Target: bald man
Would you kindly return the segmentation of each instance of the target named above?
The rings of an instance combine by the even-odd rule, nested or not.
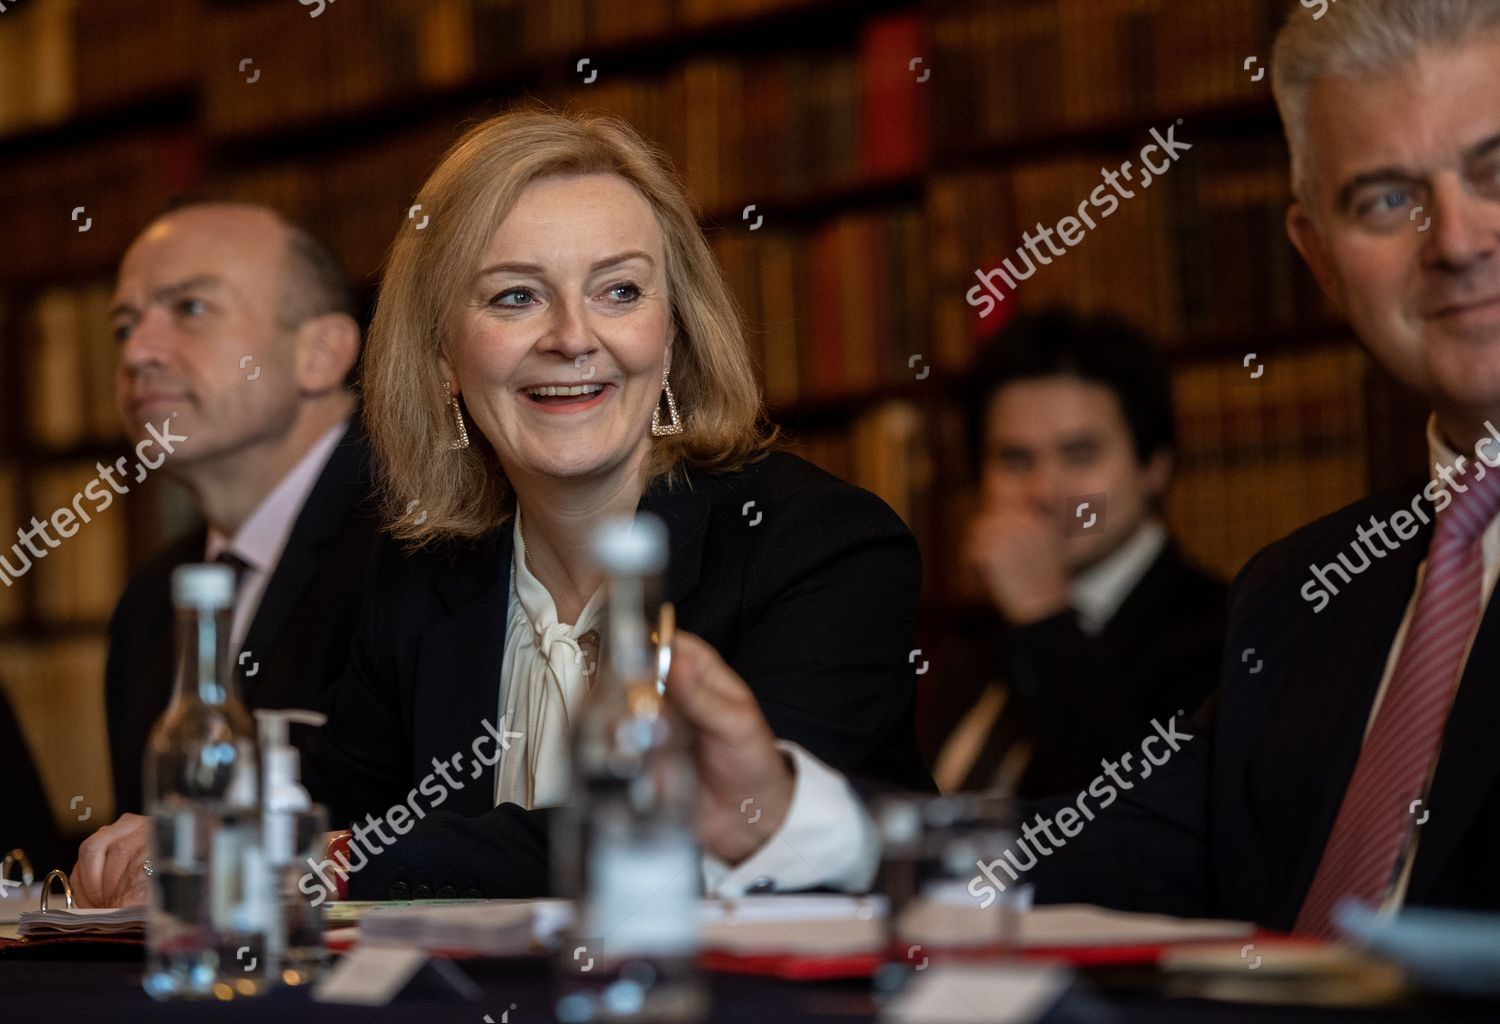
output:
[[[112,617],[105,690],[117,813],[142,811],[142,759],[150,729],[169,701],[173,684],[174,641],[169,579],[175,566],[219,559],[235,567],[239,579],[230,640],[242,698],[249,708],[314,707],[345,663],[362,569],[376,536],[366,442],[357,425],[350,381],[361,344],[357,310],[349,285],[333,256],[307,233],[264,207],[206,203],[182,208],[152,222],[129,248],[120,266],[110,320],[118,351],[117,395],[120,411],[133,438],[165,438],[172,444],[159,469],[187,488],[205,525],[168,547],[134,573]]]

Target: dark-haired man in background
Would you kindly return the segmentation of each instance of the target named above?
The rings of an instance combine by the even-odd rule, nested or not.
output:
[[[169,546],[134,573],[112,617],[106,677],[106,702],[117,813],[142,812],[142,758],[150,729],[169,701],[173,683],[174,645],[170,576],[180,564],[218,559],[235,567],[239,580],[230,636],[242,697],[249,708],[314,707],[345,664],[362,570],[376,535],[366,440],[355,419],[356,399],[349,385],[361,343],[355,299],[338,263],[320,243],[267,208],[236,204],[198,204],[173,211],[152,223],[132,244],[120,266],[110,326],[119,343],[118,401],[131,435],[165,422],[181,437],[162,469],[187,487],[206,525]],[[140,828],[145,819],[129,817],[107,829]]]
[[[1099,774],[1101,760],[1138,746],[1153,721],[1196,710],[1215,685],[1224,628],[1225,586],[1184,561],[1160,520],[1160,503],[1171,476],[1174,433],[1169,373],[1142,333],[1120,320],[1050,310],[1012,320],[976,362],[971,415],[982,503],[965,539],[964,560],[978,570],[995,610],[948,660],[931,723],[942,744],[935,752],[934,773],[944,791],[1009,786],[1025,797],[1081,789]]]

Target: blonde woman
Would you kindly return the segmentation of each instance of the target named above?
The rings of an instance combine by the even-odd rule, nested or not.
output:
[[[356,836],[335,862],[351,869],[350,896],[381,899],[435,895],[536,896],[548,890],[545,809],[566,801],[569,732],[591,684],[603,579],[586,562],[587,538],[602,519],[649,510],[667,522],[670,553],[664,597],[676,603],[679,632],[669,689],[696,730],[705,885],[714,891],[867,886],[878,859],[869,823],[842,775],[931,787],[914,743],[912,644],[921,566],[911,533],[881,500],[773,447],[735,307],[679,182],[654,149],[618,119],[529,111],[502,115],[469,131],[445,156],[417,196],[428,224],[404,228],[391,250],[367,347],[363,381],[365,416],[383,480],[392,539],[376,557],[348,674],[330,693],[327,725],[306,760],[307,785]]]

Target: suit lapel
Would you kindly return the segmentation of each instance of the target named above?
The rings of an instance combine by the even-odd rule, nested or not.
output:
[[[664,583],[664,600],[680,602],[695,589],[700,578],[704,541],[711,505],[709,490],[717,482],[704,479],[701,475],[685,474],[685,482],[674,489],[668,489],[665,478],[659,477],[646,489],[637,510],[654,514],[663,520],[668,530],[670,558]]]
[[[335,448],[298,515],[289,538],[261,598],[241,649],[258,662],[266,662],[279,649],[290,617],[300,598],[319,571],[323,549],[333,540],[352,509],[368,492],[368,444],[357,427],[351,427]],[[260,683],[269,673],[245,676],[243,665],[236,665],[235,670],[243,700],[251,707]]]
[[[455,769],[464,787],[450,795],[451,810],[469,816],[485,813],[494,806],[495,766],[483,766],[473,757],[475,740],[487,734],[482,723],[485,719],[500,729],[499,695],[509,609],[512,538],[508,525],[440,570],[433,583],[448,615],[423,632],[419,644],[413,715],[414,750],[436,751],[439,758],[462,754],[463,759]],[[416,766],[418,778],[433,770],[431,763]],[[488,756],[495,748],[492,741],[481,748]]]
[[[1099,648],[1115,662],[1135,660],[1140,649],[1148,643],[1157,642],[1162,625],[1164,604],[1169,599],[1182,563],[1173,543],[1168,540],[1104,625],[1098,636]]]
[[[1423,902],[1491,793],[1500,771],[1500,685],[1500,604],[1491,595],[1465,665],[1445,729],[1429,801],[1432,808],[1429,822],[1422,826],[1408,891],[1408,901]]]
[[[1275,655],[1283,665],[1282,678],[1247,776],[1248,797],[1269,855],[1271,891],[1289,920],[1296,915],[1322,854],[1362,746],[1365,729],[1391,648],[1415,585],[1416,573],[1431,539],[1431,525],[1425,525],[1418,534],[1350,580],[1321,613],[1311,616],[1302,606],[1294,613],[1305,625],[1290,624],[1292,640]],[[1336,527],[1329,540],[1338,546],[1316,552],[1317,564],[1334,563],[1339,552],[1349,553],[1357,524],[1351,520]],[[1309,570],[1298,563],[1296,585]],[[1376,514],[1383,515],[1406,505],[1394,504]],[[1290,822],[1302,823],[1302,828],[1288,828]]]

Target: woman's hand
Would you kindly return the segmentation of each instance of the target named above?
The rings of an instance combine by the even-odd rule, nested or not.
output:
[[[114,908],[146,903],[150,879],[143,868],[150,851],[150,818],[126,813],[112,824],[99,829],[81,843],[78,861],[70,875],[75,905],[81,908]]]
[[[665,694],[696,731],[695,764],[698,779],[699,837],[706,851],[732,866],[754,853],[779,827],[790,807],[796,780],[789,760],[775,745],[775,738],[749,688],[708,643],[691,633],[677,632]]]

